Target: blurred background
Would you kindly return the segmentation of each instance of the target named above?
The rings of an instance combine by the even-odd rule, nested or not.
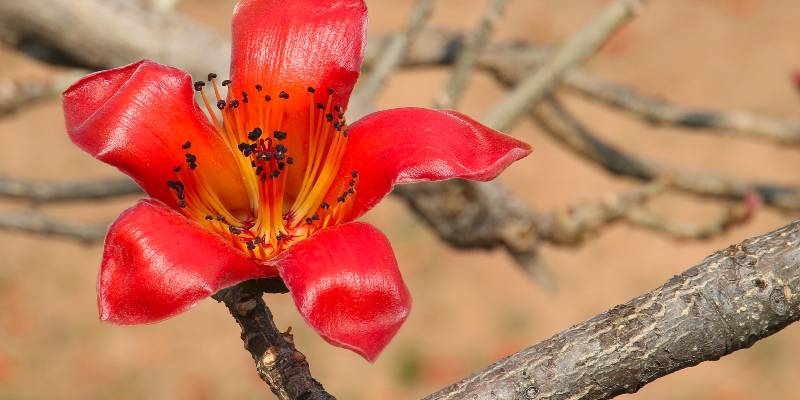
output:
[[[456,250],[443,243],[396,198],[390,197],[365,218],[389,236],[414,300],[413,312],[395,339],[373,365],[353,353],[327,345],[304,324],[287,295],[267,295],[279,328],[291,326],[298,348],[308,356],[314,376],[341,399],[413,399],[425,395],[495,361],[655,287],[719,249],[789,223],[798,215],[764,207],[751,218],[705,240],[681,239],[621,222],[592,233],[579,247],[544,246],[540,253],[559,289],[553,293],[540,286],[503,251]],[[95,282],[102,246],[3,230],[0,234],[0,399],[243,399],[270,398],[239,338],[239,330],[223,306],[209,299],[188,313],[159,324],[133,327],[110,326],[97,321]],[[636,20],[613,37],[582,69],[595,77],[688,107],[744,110],[778,119],[800,119],[800,99],[790,76],[800,65],[800,7],[796,0],[673,0],[651,2]],[[649,124],[569,92],[559,95],[567,107],[604,139],[646,159],[740,179],[800,185],[798,149],[768,142]],[[746,350],[660,379],[625,399],[797,399],[800,395],[795,379],[800,375],[800,326],[794,325]],[[530,120],[521,121],[510,133],[534,145],[535,154],[511,167],[500,179],[520,199],[540,212],[552,212],[599,200],[637,185],[634,181],[613,176],[566,149]],[[119,177],[119,173],[79,151],[66,137],[58,97],[26,105],[0,119],[0,176],[49,181]],[[516,41],[555,45],[580,28],[610,2],[603,0],[514,0],[493,37],[494,42]],[[429,107],[449,75],[445,66],[398,70],[379,99],[379,108],[413,105]],[[717,200],[669,192],[652,199],[647,207],[680,222],[701,223],[725,212],[728,205]],[[65,70],[0,44],[0,82],[45,79]],[[473,30],[486,6],[485,0],[440,0],[428,25],[453,30]],[[101,202],[47,205],[46,215],[90,222],[109,221],[136,200],[132,197]],[[182,0],[175,10],[227,36],[234,0]],[[405,27],[412,0],[367,0],[370,13],[369,35],[374,38]],[[505,89],[489,75],[476,73],[459,109],[480,118],[503,96]],[[2,201],[0,212],[24,209],[22,202]]]

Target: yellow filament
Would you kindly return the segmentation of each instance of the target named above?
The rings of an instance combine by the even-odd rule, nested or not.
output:
[[[307,135],[307,148],[288,148],[278,161],[277,149],[281,142],[271,134],[283,130],[288,117],[286,110],[287,99],[279,95],[269,102],[257,88],[258,95],[248,99],[247,104],[241,98],[237,107],[230,107],[232,99],[230,92],[219,120],[211,103],[203,90],[199,90],[202,101],[214,125],[234,157],[243,175],[243,180],[250,203],[250,214],[234,216],[225,206],[210,184],[190,170],[186,170],[179,176],[185,187],[186,206],[182,210],[187,216],[202,223],[209,230],[227,238],[230,243],[252,257],[263,260],[273,257],[286,248],[325,227],[337,223],[352,201],[343,193],[344,199],[322,208],[323,200],[333,186],[345,153],[347,139],[344,133],[344,119],[339,117],[339,106],[334,118],[328,119],[328,114],[332,114],[333,96],[329,95],[324,106],[316,106],[313,90],[309,97],[307,126],[304,131],[290,131],[287,135]],[[298,191],[289,207],[285,204],[288,175],[291,168],[304,168]],[[288,164],[288,157],[298,158],[299,152],[306,152],[304,165]],[[222,98],[216,79],[210,79],[218,104]],[[239,143],[257,146],[256,151],[240,151]],[[257,128],[261,129],[261,137],[251,141],[248,134]],[[268,155],[270,159],[259,159],[259,155]]]

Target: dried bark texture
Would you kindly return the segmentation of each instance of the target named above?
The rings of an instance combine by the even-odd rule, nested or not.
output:
[[[712,255],[699,264],[672,278],[660,287],[496,363],[472,376],[426,398],[426,400],[461,399],[510,399],[543,400],[572,399],[608,399],[623,393],[633,393],[649,382],[678,370],[721,357],[747,347],[800,319],[800,220],[779,229],[729,247]]]
[[[308,363],[304,355],[295,349],[291,333],[281,333],[275,325],[271,312],[262,299],[262,292],[286,292],[285,286],[272,280],[250,281],[221,291],[213,297],[224,303],[242,330],[241,336],[245,347],[251,354],[256,363],[257,372],[263,381],[267,383],[279,400],[328,400],[336,398],[326,392],[320,383],[311,376]]]

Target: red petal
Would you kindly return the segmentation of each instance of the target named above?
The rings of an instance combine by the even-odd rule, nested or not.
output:
[[[136,180],[149,195],[175,207],[175,197],[166,184],[166,180],[174,180],[178,176],[172,168],[183,165],[183,173],[198,174],[232,210],[248,209],[247,198],[240,173],[232,154],[195,102],[191,77],[183,71],[148,61],[142,61],[120,68],[91,74],[70,87],[63,95],[63,106],[68,134],[75,143],[93,156],[116,167]],[[186,151],[197,156],[197,169],[190,172],[185,160]],[[187,141],[191,141],[191,148],[187,150],[180,148]]]
[[[338,100],[345,104],[359,73],[366,36],[366,6],[362,0],[333,0],[329,1],[311,0],[243,0],[237,6],[234,12],[232,27],[233,42],[231,71],[234,93],[244,90],[252,91],[257,82],[267,89],[282,90],[298,97],[300,108],[308,108],[308,101],[306,89],[310,86],[320,90],[318,94],[322,96],[328,88],[334,89]]]
[[[347,188],[351,172],[355,170],[359,172],[354,203],[350,207],[345,220],[352,220],[366,212],[390,192],[393,185],[398,184],[459,178],[484,181],[493,179],[513,162],[530,154],[531,149],[529,145],[485,126],[458,112],[413,108],[402,108],[373,113],[358,121],[349,128],[349,137],[346,151],[339,175],[328,197],[331,202]]]
[[[98,304],[101,319],[119,324],[134,324],[154,322],[173,316],[188,309],[201,300],[221,289],[249,279],[277,276],[275,268],[257,264],[242,252],[222,240],[219,236],[204,229],[178,212],[155,200],[141,201],[121,214],[110,228],[105,241],[103,260],[98,280]]]
[[[290,290],[298,309],[308,323],[325,339],[332,344],[353,350],[372,362],[395,334],[407,317],[411,304],[411,298],[399,272],[391,246],[385,236],[375,228],[365,223],[348,223],[323,230],[291,247],[275,261],[281,276]]]
[[[242,0],[235,9],[232,26],[231,97],[238,97],[244,90],[254,98],[256,83],[264,87],[255,101],[263,101],[264,94],[269,94],[285,112],[279,123],[275,114],[271,123],[290,133],[284,143],[294,155],[296,165],[305,165],[309,131],[309,102],[328,104],[328,89],[333,89],[331,104],[346,108],[350,94],[359,75],[366,35],[367,10],[363,0]],[[303,168],[293,168],[288,171],[287,192],[291,195],[297,191],[302,181]],[[278,95],[283,91],[290,95],[288,100],[280,99]],[[317,90],[311,99],[307,90],[310,86]]]

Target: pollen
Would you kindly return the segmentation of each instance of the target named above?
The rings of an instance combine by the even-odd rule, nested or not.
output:
[[[251,205],[247,212],[229,210],[214,192],[213,185],[200,179],[196,172],[204,167],[201,156],[206,149],[198,149],[199,144],[186,141],[179,150],[175,166],[166,182],[182,212],[188,217],[221,236],[231,244],[259,260],[270,259],[292,245],[322,229],[340,222],[357,192],[358,172],[354,171],[337,180],[347,144],[347,132],[343,106],[334,102],[334,89],[309,86],[301,90],[256,84],[249,88],[236,87],[236,83],[226,79],[219,84],[217,74],[209,73],[207,81],[195,81],[194,87],[214,126],[238,164]]]

